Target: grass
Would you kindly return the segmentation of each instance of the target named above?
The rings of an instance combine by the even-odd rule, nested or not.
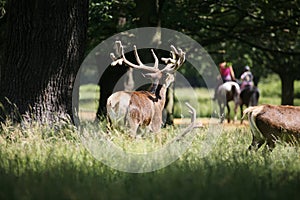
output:
[[[167,167],[153,172],[138,174],[131,174],[115,170],[103,164],[94,158],[84,147],[80,141],[74,127],[67,125],[60,129],[51,129],[38,125],[32,125],[26,128],[9,124],[5,124],[0,134],[0,199],[221,199],[296,199],[300,193],[300,169],[299,148],[280,144],[271,152],[260,150],[256,152],[248,152],[247,148],[251,141],[251,136],[247,127],[232,128],[225,128],[212,150],[207,156],[203,157],[201,145],[207,129],[197,129],[195,138],[188,150],[176,161]]]
[[[0,132],[0,199],[130,199],[281,199],[298,199],[300,192],[300,170],[299,147],[278,142],[275,149],[271,152],[263,148],[257,151],[248,151],[247,149],[251,142],[251,134],[248,126],[225,126],[216,142],[206,147],[205,137],[209,136],[207,127],[194,130],[195,137],[186,152],[170,165],[159,170],[146,173],[131,174],[113,169],[94,158],[90,151],[84,145],[79,136],[77,128],[67,123],[62,123],[52,127],[43,126],[38,124],[25,124],[18,125],[8,122],[1,125]],[[114,143],[126,151],[137,152],[152,151],[167,143],[178,129],[169,128],[161,130],[164,135],[161,145],[154,137],[149,137],[136,141],[131,139],[125,135],[115,132],[109,136]],[[93,84],[81,87],[80,104],[81,111],[89,111],[94,112],[97,104],[98,89]],[[262,94],[261,102],[266,102],[272,100],[279,101],[277,88],[281,86],[266,79],[260,86]],[[211,112],[210,93],[204,89],[195,89],[197,95],[196,100],[199,104],[200,116],[206,116]],[[190,90],[180,89],[177,95],[177,106],[180,101],[190,101]],[[299,94],[300,84],[296,81],[295,92]],[[105,131],[105,123],[99,130]],[[180,106],[174,110],[180,111]],[[207,153],[207,147],[212,150]],[[102,146],[95,146],[101,150]]]
[[[79,97],[80,103],[80,111],[96,112],[97,108],[98,108],[99,96],[100,96],[99,94],[100,90],[98,86],[96,85],[91,84],[87,84],[80,87],[80,99]]]

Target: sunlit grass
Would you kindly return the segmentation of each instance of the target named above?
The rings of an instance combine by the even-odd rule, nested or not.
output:
[[[281,84],[280,79],[278,76],[278,75],[273,74],[263,79],[259,82],[258,86],[261,96],[261,98],[268,98],[266,97],[272,98],[276,98],[280,99],[281,93]]]
[[[80,87],[79,98],[79,110],[85,112],[96,112],[97,108],[98,108],[99,100],[100,95],[99,94],[100,91],[99,86],[91,84],[87,84],[89,85],[83,85]]]
[[[270,199],[297,199],[300,193],[300,169],[299,148],[279,143],[272,152],[262,149],[250,153],[247,149],[251,141],[251,134],[248,127],[226,127],[218,139],[208,149],[202,147],[207,128],[195,129],[195,137],[188,149],[180,158],[169,166],[154,172],[139,174],[129,174],[112,169],[94,158],[81,142],[75,127],[67,124],[63,126],[51,128],[39,125],[21,126],[8,123],[2,125],[0,136],[0,199],[144,199],[255,199],[259,198]],[[145,147],[153,144],[151,139],[147,137],[138,141],[133,150],[137,152],[143,152]],[[128,137],[122,136],[118,138],[117,145],[121,144],[123,139],[124,149],[134,142]]]

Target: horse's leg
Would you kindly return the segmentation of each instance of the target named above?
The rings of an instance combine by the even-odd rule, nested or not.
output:
[[[220,123],[223,123],[224,119],[224,113],[225,115],[224,110],[224,104],[220,103],[219,102],[220,114]]]
[[[227,120],[229,124],[230,122],[230,107],[227,101],[226,106],[228,111],[227,116]]]
[[[238,105],[239,105],[237,101],[235,102],[234,103],[234,121],[233,122],[237,121],[237,113]]]
[[[243,124],[243,104],[241,102],[240,106],[240,110],[241,122],[239,123]]]

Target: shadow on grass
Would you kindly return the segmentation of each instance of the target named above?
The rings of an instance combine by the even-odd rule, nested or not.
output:
[[[15,175],[15,172],[7,172],[2,168],[0,168],[0,199],[284,199],[296,199],[300,193],[300,180],[299,173],[295,173],[291,170],[273,171],[268,165],[268,160],[262,160],[260,164],[254,157],[255,162],[251,164],[240,162],[238,156],[225,161],[212,162],[210,158],[200,159],[196,164],[188,161],[188,157],[180,160],[170,166],[158,171],[144,174],[131,174],[115,171],[94,160],[90,166],[84,165],[77,167],[74,163],[62,162],[43,171],[33,171],[29,170],[19,176]],[[252,155],[248,153],[250,161]]]

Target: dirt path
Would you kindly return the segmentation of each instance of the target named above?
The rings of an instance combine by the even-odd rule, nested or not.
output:
[[[224,121],[224,124],[223,124],[226,129],[226,127],[235,128],[240,127],[244,127],[249,125],[248,121],[247,119],[243,121],[243,124],[240,123],[240,120],[236,121],[235,123],[231,122],[232,123],[227,123],[227,121]],[[82,120],[94,121],[95,117],[95,113],[93,112],[83,111],[85,112],[79,112],[79,118]],[[208,118],[197,118],[195,123],[202,124],[203,126],[207,126],[211,123],[219,123],[219,121],[218,119]],[[190,123],[190,119],[186,118],[175,118],[174,120],[174,124],[188,124]]]

